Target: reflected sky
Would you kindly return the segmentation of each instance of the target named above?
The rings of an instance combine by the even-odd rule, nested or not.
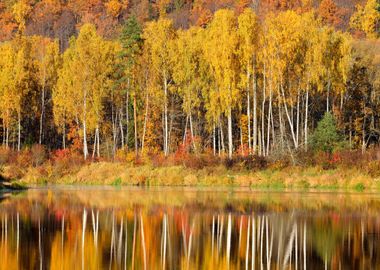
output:
[[[17,194],[2,194],[0,205],[0,269],[267,269],[380,269],[380,196],[376,194],[279,192],[264,192],[242,189],[213,189],[159,188],[61,187],[33,189]]]

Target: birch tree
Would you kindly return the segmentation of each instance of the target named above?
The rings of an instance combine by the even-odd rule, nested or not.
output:
[[[206,54],[206,58],[209,62],[216,82],[216,93],[211,97],[213,98],[212,102],[220,102],[222,111],[227,118],[228,126],[228,157],[232,158],[233,151],[232,118],[232,111],[238,103],[240,97],[240,93],[237,86],[238,81],[239,63],[237,55],[238,42],[237,29],[237,21],[233,11],[222,9],[216,12],[212,21],[207,30],[207,34],[208,38],[205,42]]]
[[[163,150],[166,157],[169,153],[169,137],[168,116],[169,88],[172,81],[172,71],[170,53],[171,48],[170,43],[175,37],[175,31],[171,20],[162,18],[157,21],[149,22],[144,29],[143,37],[145,40],[145,44],[146,52],[149,56],[151,68],[154,70],[154,79],[158,89],[161,89],[162,93],[156,93],[159,95],[163,94],[162,102],[163,104]]]
[[[256,153],[257,143],[257,82],[256,74],[257,70],[256,65],[256,58],[258,47],[259,29],[258,20],[254,12],[250,9],[245,9],[243,13],[238,18],[239,51],[239,57],[242,69],[241,76],[241,85],[246,87],[247,109],[247,118],[248,142],[249,152],[252,153],[251,126],[251,86],[252,84],[253,100],[253,152]]]

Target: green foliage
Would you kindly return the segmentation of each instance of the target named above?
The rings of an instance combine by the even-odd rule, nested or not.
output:
[[[321,151],[325,152],[332,153],[335,147],[340,141],[340,137],[338,133],[335,121],[333,116],[330,112],[326,112],[324,116],[320,122],[319,122],[317,127],[312,137],[312,146],[315,151]]]
[[[359,183],[355,185],[354,188],[356,191],[361,192],[365,190],[365,185],[363,183]]]
[[[111,184],[111,185],[116,186],[120,186],[122,183],[122,181],[120,177],[118,178],[116,178]]]
[[[121,72],[121,78],[124,83],[130,76],[130,69],[133,67],[137,60],[136,61],[137,56],[141,53],[143,41],[142,36],[142,29],[135,16],[131,16],[126,22],[124,26],[121,34],[119,40],[122,48],[118,56],[120,60],[119,67],[119,72]]]

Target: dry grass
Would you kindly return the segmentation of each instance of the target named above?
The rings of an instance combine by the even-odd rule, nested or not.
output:
[[[200,170],[191,169],[180,166],[154,167],[150,165],[145,165],[137,167],[131,167],[121,163],[101,162],[82,166],[78,172],[54,179],[45,179],[36,168],[30,168],[21,181],[23,184],[39,184],[43,183],[64,184],[116,185],[163,186],[226,186],[249,187],[271,189],[363,189],[371,190],[380,188],[380,178],[374,178],[355,169],[348,170],[344,169],[324,170],[319,167],[301,168],[303,167],[290,167],[279,170],[267,169],[255,172],[246,170],[242,171],[235,171],[229,170],[222,166],[207,168]]]

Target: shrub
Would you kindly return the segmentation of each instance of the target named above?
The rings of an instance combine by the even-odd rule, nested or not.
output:
[[[115,186],[119,186],[123,183],[122,182],[121,178],[116,178],[111,184],[111,185]]]
[[[367,165],[365,169],[367,173],[368,174],[372,177],[380,177],[380,161],[374,160],[375,161],[370,161]]]
[[[11,154],[11,150],[8,148],[2,146],[1,148],[0,146],[0,165],[3,165],[9,162],[9,159]]]
[[[125,162],[127,159],[127,154],[125,150],[123,149],[117,149],[115,155],[115,161],[121,162]]]
[[[314,152],[312,151],[300,151],[296,153],[295,157],[297,165],[304,167],[316,166],[316,161]]]
[[[365,185],[363,183],[359,183],[355,185],[354,188],[356,191],[361,192],[365,190]]]
[[[152,165],[155,167],[158,167],[165,166],[167,163],[165,156],[162,154],[155,154],[157,155],[152,155],[151,158]]]
[[[33,166],[39,166],[43,164],[46,161],[47,155],[44,145],[36,144],[32,146],[30,150],[31,158],[31,159]]]
[[[330,112],[326,112],[324,116],[320,122],[319,120],[317,127],[312,136],[311,141],[312,146],[315,151],[321,151],[329,153],[332,153],[334,149],[338,143],[340,139],[337,131],[336,124],[334,118]]]
[[[188,168],[195,169],[202,169],[206,167],[212,167],[216,166],[221,163],[219,157],[215,156],[212,154],[205,154],[199,155],[191,154],[193,155],[187,154],[184,158],[182,162],[182,165]]]
[[[52,154],[52,158],[54,165],[54,174],[57,176],[61,176],[75,171],[79,169],[81,165],[83,165],[85,162],[82,156],[76,151],[69,149],[59,149],[61,150],[57,150]]]
[[[32,165],[32,157],[30,149],[27,148],[22,150],[17,153],[17,165],[21,167],[28,167]]]
[[[228,169],[237,168],[237,169],[258,170],[262,170],[267,168],[268,166],[268,162],[266,158],[261,156],[257,156],[255,155],[253,156],[237,156],[231,159],[225,159],[224,162],[224,166]]]

